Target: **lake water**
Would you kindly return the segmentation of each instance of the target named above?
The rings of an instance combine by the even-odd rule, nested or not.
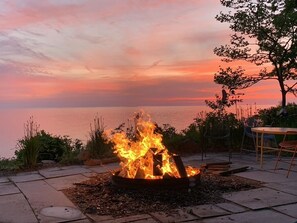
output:
[[[40,125],[40,129],[55,135],[66,135],[72,138],[77,138],[85,142],[87,139],[91,124],[96,115],[103,117],[106,129],[114,129],[127,120],[132,117],[134,113],[140,111],[141,109],[150,114],[152,120],[160,125],[165,124],[170,124],[176,128],[179,131],[188,127],[199,112],[209,110],[206,106],[158,106],[152,107],[106,107],[84,108],[61,108],[27,109],[0,109],[0,157],[8,158],[13,157],[17,142],[17,140],[22,138],[24,134],[24,124],[32,115],[35,121]]]
[[[205,106],[198,106],[192,107],[188,106],[166,107],[161,107],[110,107],[80,108],[57,108],[35,109],[4,109],[0,110],[0,157],[8,158],[13,156],[17,144],[17,140],[22,138],[24,134],[24,125],[31,116],[33,116],[34,121],[40,125],[40,129],[44,129],[45,131],[55,135],[67,135],[73,138],[77,138],[85,142],[89,133],[91,124],[96,115],[103,117],[106,129],[114,129],[127,120],[132,117],[134,113],[140,111],[141,109],[150,114],[153,121],[159,124],[170,124],[179,130],[185,129],[190,123],[192,123],[198,112],[207,109]]]

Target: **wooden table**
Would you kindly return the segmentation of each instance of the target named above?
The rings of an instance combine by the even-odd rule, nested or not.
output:
[[[260,165],[262,169],[263,163],[263,156],[264,150],[267,150],[276,151],[280,149],[278,147],[264,146],[264,136],[265,134],[274,135],[297,135],[297,128],[277,127],[253,127],[255,128],[251,128],[251,131],[256,133],[256,151],[257,161],[258,159],[258,150],[260,150]],[[259,145],[259,138],[261,139]]]

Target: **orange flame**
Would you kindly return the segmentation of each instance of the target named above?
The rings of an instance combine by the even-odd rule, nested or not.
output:
[[[118,176],[129,178],[160,179],[167,177],[181,178],[176,165],[173,161],[171,155],[162,143],[162,135],[155,132],[156,125],[150,120],[150,116],[141,112],[134,117],[135,125],[135,139],[130,139],[125,132],[117,133],[113,136],[112,140],[114,144],[114,151],[121,160],[120,164],[122,168]],[[200,173],[199,169],[187,166],[186,171],[188,176],[192,176]],[[160,160],[154,160],[159,155]],[[153,174],[156,169],[159,174]]]

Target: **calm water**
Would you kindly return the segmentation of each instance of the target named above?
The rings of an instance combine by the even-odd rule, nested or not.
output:
[[[40,125],[40,129],[55,135],[66,135],[72,138],[77,138],[85,142],[90,130],[90,123],[93,123],[93,120],[96,115],[103,117],[106,129],[113,129],[117,127],[123,122],[127,123],[128,119],[133,117],[133,113],[143,110],[151,115],[152,120],[160,125],[165,124],[171,124],[179,131],[184,129],[190,125],[199,112],[210,110],[205,106],[171,106],[165,107],[157,106],[155,107],[110,107],[106,108],[102,107],[92,108],[57,108],[35,109],[0,109],[0,157],[13,157],[17,142],[17,140],[22,138],[24,134],[24,125],[31,116],[33,116],[35,121]],[[269,105],[260,107],[270,107]],[[243,108],[244,110],[248,110],[247,108]]]
[[[193,107],[187,106],[178,106],[176,107],[114,107],[104,108],[100,107],[94,108],[58,108],[36,109],[4,109],[0,110],[0,157],[4,157],[8,158],[14,155],[17,140],[22,138],[24,134],[24,125],[31,115],[33,116],[35,121],[40,124],[40,128],[54,135],[67,135],[73,138],[77,138],[86,141],[90,127],[90,123],[93,123],[93,120],[96,115],[103,116],[106,129],[113,129],[117,127],[122,123],[133,117],[133,114],[141,109],[150,114],[153,120],[159,124],[164,124],[168,123],[175,127],[179,131],[186,128],[193,120],[198,112],[208,109],[204,106],[197,106]]]

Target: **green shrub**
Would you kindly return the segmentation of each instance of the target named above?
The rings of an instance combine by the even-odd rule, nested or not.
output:
[[[80,153],[81,153],[84,148],[84,147],[81,141],[77,139],[74,141],[70,140],[70,142],[68,139],[68,145],[61,158],[61,159],[60,163],[65,164],[79,164],[82,162],[79,158]]]
[[[163,124],[163,127],[161,127],[157,125],[155,131],[160,134],[162,135],[162,142],[163,144],[168,150],[169,151],[173,153],[177,153],[181,154],[183,152],[187,152],[185,151],[180,151],[180,146],[184,138],[185,137],[181,134],[177,132],[176,128],[172,126],[169,124]]]
[[[39,125],[35,122],[34,121],[32,115],[24,125],[24,138],[18,141],[18,148],[20,149],[15,152],[17,159],[23,163],[24,167],[31,168],[36,166],[40,147],[40,145],[39,141],[37,137]]]
[[[70,139],[66,136],[60,137],[62,136],[54,136],[42,130],[37,135],[38,139],[40,142],[40,149],[38,159],[41,160],[53,160],[59,162],[61,159],[64,153],[65,152],[72,149],[71,143],[71,139]]]
[[[23,163],[18,160],[14,158],[8,159],[4,158],[0,158],[0,171],[10,171],[19,170],[21,168],[22,164]]]
[[[279,106],[272,107],[265,109],[261,109],[258,111],[259,117],[265,125],[268,125],[280,127],[297,127],[297,105],[294,103],[290,103],[286,106],[287,114],[285,115],[280,115],[280,112],[282,108],[279,104]]]
[[[110,157],[114,156],[112,149],[112,143],[108,140],[107,135],[106,135],[104,130],[105,130],[103,118],[101,116],[100,118],[96,116],[93,121],[93,126],[91,123],[90,125],[90,129],[89,138],[86,145],[86,150],[89,152],[90,158],[94,158],[94,159],[106,157]]]

